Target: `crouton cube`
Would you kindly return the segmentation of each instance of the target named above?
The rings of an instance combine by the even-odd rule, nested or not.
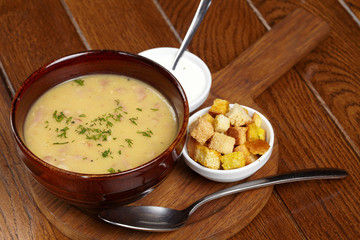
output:
[[[197,146],[201,144],[197,142],[193,137],[189,136],[187,140],[187,150],[190,157],[194,159],[195,155],[195,151]]]
[[[253,154],[249,154],[251,155],[245,157],[245,165],[248,165],[254,162],[258,159],[258,156]]]
[[[215,99],[213,102],[213,104],[209,110],[209,113],[214,116],[220,114],[221,114],[225,115],[229,110],[229,102],[227,100],[219,99]]]
[[[213,149],[223,154],[227,154],[233,152],[233,150],[235,143],[235,139],[222,133],[215,132],[211,139],[209,144],[209,148]]]
[[[231,152],[233,153],[226,154],[220,157],[221,165],[224,170],[234,169],[239,168],[245,166],[245,158],[242,152]]]
[[[208,168],[215,169],[219,169],[220,167],[220,158],[221,154],[218,152],[214,150],[201,145],[198,145],[195,150],[195,155],[194,160],[204,166]]]
[[[263,155],[264,154],[269,150],[270,146],[266,141],[259,139],[258,139],[254,141],[249,141],[245,143],[245,146],[249,149],[250,153],[255,154]]]
[[[251,117],[248,115],[244,108],[240,106],[241,105],[235,103],[234,105],[225,116],[227,116],[230,120],[231,125],[236,126],[242,126],[251,123],[252,121]]]
[[[257,156],[251,153],[250,153],[249,149],[244,145],[246,144],[242,144],[234,148],[234,152],[242,152],[245,158],[245,165],[247,165],[257,160],[258,158]]]
[[[216,132],[224,133],[225,132],[229,129],[230,125],[230,120],[222,114],[218,114],[220,115],[216,115],[214,123],[214,128]]]
[[[214,117],[213,117],[208,113],[205,114],[201,117],[203,118],[207,121],[211,123],[213,126],[215,121]]]
[[[265,140],[265,130],[258,126],[254,123],[252,123],[248,125],[247,137],[246,135],[247,142],[248,141],[253,141],[258,139]]]
[[[230,127],[227,131],[227,135],[232,137],[235,138],[235,145],[240,145],[245,143],[246,139],[246,135],[248,128],[249,127]]]
[[[204,145],[207,140],[211,138],[211,137],[214,133],[214,129],[212,124],[201,117],[200,117],[197,119],[191,124],[190,129],[190,135],[202,145]]]
[[[252,117],[252,119],[255,125],[259,127],[261,127],[262,121],[260,115],[256,113],[254,113]]]

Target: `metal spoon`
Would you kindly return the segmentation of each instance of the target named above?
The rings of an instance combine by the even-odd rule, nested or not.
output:
[[[197,10],[189,28],[175,57],[174,64],[173,62],[172,70],[176,70],[175,69],[179,60],[183,53],[187,48],[187,47],[195,34],[207,11],[211,4],[212,0],[201,0]]]
[[[128,206],[104,210],[97,215],[104,221],[115,225],[137,230],[156,232],[163,232],[172,231],[180,228],[185,225],[188,219],[199,207],[205,203],[218,198],[248,190],[285,183],[309,180],[322,179],[337,179],[346,177],[348,174],[345,170],[337,169],[328,169],[312,169],[282,174],[246,182],[234,186],[211,194],[202,198],[183,210],[177,210],[163,207],[151,206]]]

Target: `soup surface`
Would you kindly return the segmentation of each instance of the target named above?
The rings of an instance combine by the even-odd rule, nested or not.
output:
[[[29,149],[40,158],[53,165],[66,170],[81,173],[98,174],[119,172],[134,168],[149,161],[163,152],[173,141],[177,132],[177,124],[174,111],[167,101],[157,90],[141,81],[127,77],[105,74],[107,75],[89,75],[69,81],[55,87],[47,92],[37,100],[28,113],[25,123],[25,142]]]

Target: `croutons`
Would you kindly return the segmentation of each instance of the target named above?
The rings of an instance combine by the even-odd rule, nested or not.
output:
[[[190,135],[202,145],[204,145],[207,140],[212,137],[214,133],[214,129],[212,124],[203,118],[201,117],[200,117],[197,119],[191,124],[190,129]]]
[[[197,145],[195,151],[195,155],[194,160],[204,166],[213,169],[219,169],[220,167],[220,158],[221,154],[218,152],[214,150],[201,145]]]
[[[205,114],[201,117],[203,118],[207,121],[211,123],[213,126],[215,121],[214,117],[213,117],[208,113]]]
[[[214,123],[214,128],[216,132],[224,133],[225,132],[229,129],[230,125],[230,120],[222,114],[218,114],[220,115],[216,115]]]
[[[241,105],[235,103],[234,105],[225,116],[227,116],[230,120],[231,125],[236,126],[240,126],[248,124],[252,122],[252,120],[250,116],[247,113],[244,108],[240,106]]]
[[[201,144],[200,143],[196,141],[193,137],[189,136],[188,139],[187,143],[187,147],[188,153],[191,158],[194,158],[195,156],[195,151],[197,146]]]
[[[221,165],[224,170],[239,168],[245,166],[245,158],[242,152],[231,152],[233,153],[226,154],[220,157]]]
[[[232,137],[235,138],[235,145],[240,145],[245,143],[246,139],[246,133],[248,129],[247,127],[230,127],[227,131],[227,135]]]
[[[215,99],[213,102],[213,104],[209,110],[209,114],[213,115],[214,116],[220,114],[221,114],[225,115],[229,110],[229,102],[227,100],[219,99]]]
[[[248,125],[248,129],[246,137],[247,142],[248,141],[254,141],[258,139],[265,140],[265,130],[258,126],[254,123],[252,123]]]
[[[265,141],[260,139],[258,139],[254,141],[249,141],[245,143],[245,146],[249,149],[250,153],[257,155],[256,154],[262,155],[265,154],[268,149],[270,148],[269,144]]]
[[[219,152],[219,153],[226,154],[233,152],[234,147],[235,143],[235,139],[222,133],[215,132],[211,139],[209,144],[209,148],[213,149]]]
[[[252,117],[252,119],[255,125],[259,127],[261,127],[262,121],[260,115],[256,113],[254,113]]]
[[[255,161],[258,157],[255,155],[251,153],[250,153],[249,149],[244,145],[246,144],[243,144],[239,145],[234,148],[234,152],[242,152],[245,158],[245,165],[247,165]]]
[[[215,99],[213,104],[208,112],[197,119],[190,125],[190,134],[187,145],[189,156],[202,165],[209,168],[226,170],[229,169],[239,168],[252,163],[269,150],[270,146],[265,140],[266,131],[262,127],[262,120],[259,114],[255,113],[250,116],[247,109],[236,103],[231,107],[228,101],[220,99]]]

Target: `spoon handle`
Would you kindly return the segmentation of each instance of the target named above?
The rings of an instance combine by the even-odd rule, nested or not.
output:
[[[207,11],[211,4],[212,0],[201,0],[197,10],[189,28],[176,55],[172,68],[172,70],[176,70],[175,69],[179,60],[183,53],[187,48],[187,47],[195,34]]]
[[[241,192],[258,188],[270,186],[280,184],[300,181],[322,179],[337,179],[346,177],[349,173],[346,171],[341,169],[322,168],[318,169],[311,169],[286,173],[260,179],[250,181],[239,184],[219,191],[211,194],[200,199],[187,208],[189,212],[189,216],[199,207],[205,203],[210,201],[216,199],[229,195]]]

